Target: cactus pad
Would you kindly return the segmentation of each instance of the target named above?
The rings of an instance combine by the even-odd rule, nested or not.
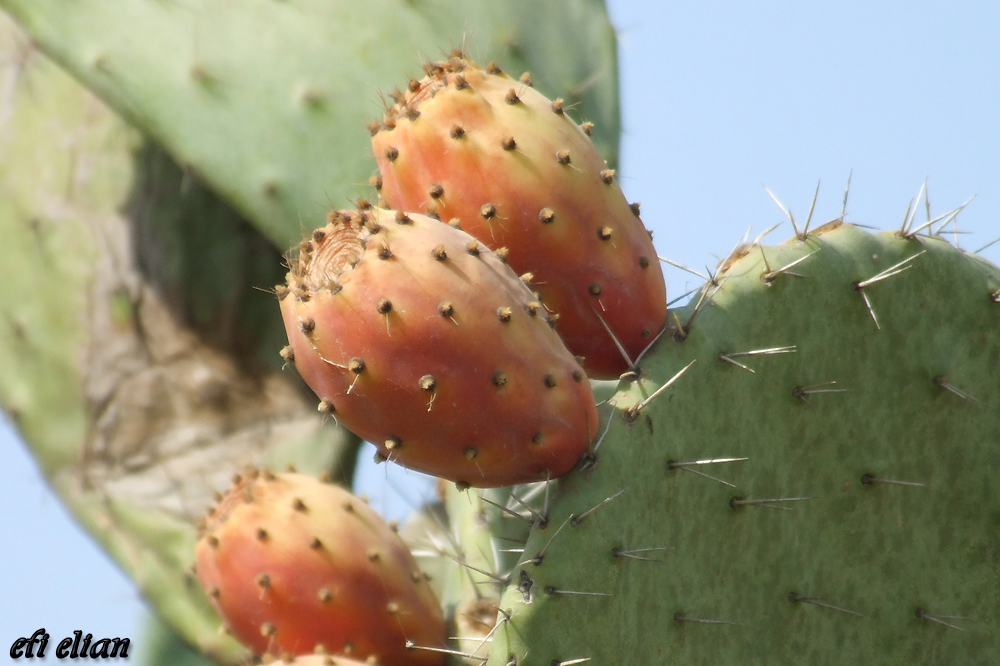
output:
[[[997,491],[1000,432],[1000,306],[991,296],[1000,284],[1000,270],[938,238],[874,235],[838,221],[777,247],[744,247],[734,253],[700,302],[676,313],[678,323],[643,362],[641,378],[621,386],[595,465],[558,480],[546,529],[534,528],[501,603],[503,613],[492,644],[490,664],[623,663],[780,663],[839,664],[984,663],[1000,653],[1000,495]],[[665,391],[656,391],[687,367]],[[806,256],[792,271],[781,269]]]

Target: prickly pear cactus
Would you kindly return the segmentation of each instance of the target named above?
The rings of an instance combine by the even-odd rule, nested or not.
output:
[[[0,57],[4,96],[0,108],[0,276],[8,287],[0,296],[0,401],[28,442],[47,477],[85,527],[134,579],[150,604],[183,639],[223,663],[243,660],[247,653],[225,634],[190,572],[195,521],[232,474],[248,463],[321,471],[348,481],[358,440],[320,413],[292,373],[280,373],[281,318],[264,292],[283,276],[281,253],[300,233],[300,216],[361,190],[373,169],[364,121],[379,109],[372,90],[398,82],[400,60],[468,41],[478,55],[499,58],[548,82],[600,124],[595,136],[610,156],[617,149],[617,88],[613,32],[600,2],[568,0],[550,3],[464,3],[462,14],[441,6],[363,8],[352,3],[257,3],[206,13],[201,5],[142,3],[110,12],[103,4],[2,1],[0,5],[28,34],[0,14]],[[130,126],[46,59],[44,50],[134,124]]]
[[[776,247],[742,246],[689,306],[673,311],[655,346],[634,361],[615,388],[595,383],[602,420],[591,449],[574,471],[555,481],[479,491],[448,489],[403,529],[452,622],[455,659],[494,664],[988,663],[1000,655],[1000,502],[995,491],[1000,437],[1000,270],[931,236],[868,233],[838,221]],[[572,106],[575,84],[596,79],[599,85],[578,95],[605,157],[617,136],[613,38],[597,2],[478,2],[458,18],[433,5],[253,1],[240,9],[146,2],[111,8],[96,1],[0,0],[38,44],[165,147],[182,168],[37,56],[27,39],[15,38],[10,103],[1,110],[0,222],[7,289],[0,294],[0,398],[76,515],[134,578],[173,631],[222,664],[243,661],[248,653],[217,631],[219,619],[193,582],[194,518],[242,464],[295,460],[305,467],[351,469],[355,440],[316,413],[315,402],[279,365],[280,318],[252,298],[252,287],[280,282],[277,251],[300,240],[299,214],[320,210],[329,186],[336,204],[372,171],[359,88],[399,81],[400,58],[483,29],[501,53],[471,53],[513,69],[556,62],[534,79]],[[224,195],[249,222],[199,185],[202,180]]]
[[[852,225],[835,222],[776,247],[741,247],[691,306],[674,312],[676,322],[603,410],[608,420],[593,463],[559,480],[543,524],[535,523],[518,564],[498,574],[507,581],[488,664],[651,663],[796,663],[821,664],[986,663],[1000,655],[1000,498],[995,481],[1000,470],[1000,335],[1000,269],[937,238],[868,233]]]

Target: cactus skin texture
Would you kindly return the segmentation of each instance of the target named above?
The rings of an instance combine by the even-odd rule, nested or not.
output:
[[[597,429],[597,411],[586,375],[548,323],[546,311],[520,279],[496,255],[464,232],[422,215],[372,209],[332,214],[330,224],[312,234],[279,293],[292,358],[299,372],[320,398],[320,408],[378,447],[381,455],[405,466],[479,488],[557,477],[572,468],[585,452]]]
[[[380,194],[392,209],[423,212],[445,221],[457,218],[463,229],[492,248],[507,248],[509,265],[518,273],[532,273],[534,285],[546,306],[558,315],[558,331],[572,353],[583,356],[589,375],[600,378],[617,377],[629,368],[614,338],[623,345],[630,358],[635,359],[663,327],[666,317],[666,289],[651,237],[638,217],[638,205],[629,206],[612,171],[600,156],[589,137],[591,125],[578,126],[566,113],[562,99],[550,100],[522,81],[514,80],[492,63],[485,71],[456,52],[447,60],[425,65],[428,76],[412,83],[373,133],[372,143],[381,176]]]
[[[429,646],[444,647],[446,635],[444,619],[439,603],[405,544],[374,510],[342,488],[300,474],[253,472],[239,478],[210,514],[196,549],[198,578],[232,633],[258,654],[293,655],[327,651],[402,666],[435,666],[444,662],[440,653],[406,650],[407,639]]]
[[[977,256],[965,254],[940,238],[868,233],[839,221],[776,247],[742,247],[726,262],[703,302],[676,312],[683,326],[666,335],[642,365],[641,379],[623,382],[593,468],[563,476],[551,497],[546,529],[534,528],[500,604],[505,613],[491,643],[490,666],[555,664],[585,659],[604,664],[986,664],[1000,656],[1000,508],[998,443],[1000,439],[1000,307],[991,296],[1000,284],[1000,270]],[[794,345],[794,352],[756,356],[735,354]],[[694,361],[669,388],[642,405],[656,390]],[[793,269],[802,279],[779,269],[813,252]],[[729,457],[740,461],[683,465]]]

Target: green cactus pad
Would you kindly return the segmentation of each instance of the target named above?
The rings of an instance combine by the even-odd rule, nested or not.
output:
[[[604,155],[613,159],[618,139],[617,75],[614,33],[601,2],[596,0],[516,1],[434,2],[295,0],[260,0],[207,6],[200,2],[144,0],[122,4],[93,0],[1,0],[0,6],[11,14],[51,56],[164,147],[179,162],[231,202],[283,249],[301,240],[301,220],[317,220],[329,207],[343,207],[348,196],[375,195],[365,184],[374,170],[366,124],[382,115],[379,97],[406,83],[404,73],[422,60],[464,45],[476,59],[497,61],[515,73],[531,68],[537,86],[578,106],[577,116],[596,123],[595,138]]]
[[[988,663],[1000,655],[1000,307],[993,295],[1000,286],[1000,269],[935,237],[901,238],[897,233],[873,235],[837,221],[777,247],[742,247],[727,262],[701,302],[676,312],[678,324],[642,362],[638,381],[625,381],[612,401],[610,425],[593,464],[558,481],[546,529],[534,528],[502,601],[501,625],[494,635],[489,664],[545,665],[588,659],[594,664],[905,664]],[[665,391],[656,390],[688,366]],[[745,354],[786,347],[781,353]],[[732,462],[683,464],[735,458]]]
[[[219,620],[191,575],[196,520],[242,464],[298,465],[302,470],[327,471],[349,479],[358,441],[343,430],[327,427],[293,373],[282,373],[277,349],[284,333],[272,295],[260,291],[281,278],[280,255],[260,233],[204,188],[186,178],[178,166],[37,51],[5,16],[0,15],[0,73],[7,91],[0,128],[0,366],[0,404],[11,417],[53,487],[79,521],[132,579],[150,604],[184,639],[220,661],[239,662],[246,653],[232,638],[218,632]]]

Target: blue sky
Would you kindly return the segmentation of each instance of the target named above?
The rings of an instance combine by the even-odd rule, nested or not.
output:
[[[823,181],[813,223],[838,217],[847,176],[853,172],[847,219],[884,229],[900,227],[906,208],[926,177],[933,215],[943,213],[978,195],[958,219],[959,245],[974,250],[1000,236],[1000,70],[995,36],[1000,28],[1000,5],[990,2],[722,2],[676,3],[620,0],[610,3],[613,19],[621,34],[624,186],[628,195],[643,202],[643,219],[658,232],[656,242],[660,254],[699,269],[719,253],[726,253],[752,224],[757,234],[784,218],[762,187],[764,183],[804,221],[818,181]],[[671,272],[668,278],[671,294],[682,293],[686,278]],[[773,233],[769,242],[777,242],[793,234],[787,223]],[[994,245],[985,255],[1000,261],[1000,247]]]
[[[908,204],[927,178],[932,215],[941,214],[978,195],[957,220],[959,246],[974,250],[1000,237],[1000,51],[1000,2],[728,2],[670,3],[659,0],[610,0],[609,9],[620,36],[623,120],[621,179],[629,199],[641,201],[644,222],[653,229],[659,254],[700,270],[717,262],[753,227],[752,237],[785,218],[763,189],[765,183],[804,222],[818,180],[822,182],[813,225],[838,217],[848,174],[853,174],[846,219],[884,229],[900,227]],[[25,450],[6,424],[0,426],[0,449],[6,453],[8,474],[0,489],[0,571],[0,644],[45,625],[55,638],[81,628],[99,635],[138,637],[142,606],[132,586],[67,518],[58,501],[47,490]],[[385,470],[365,470],[364,485],[375,506],[398,517],[408,510],[395,492],[385,489]],[[697,278],[669,268],[668,291],[673,298],[699,283]],[[392,469],[394,485],[410,486],[409,495],[421,494],[414,475]],[[793,234],[787,221],[768,238],[773,244]],[[1000,264],[999,242],[982,254]],[[925,215],[922,201],[916,219]]]

